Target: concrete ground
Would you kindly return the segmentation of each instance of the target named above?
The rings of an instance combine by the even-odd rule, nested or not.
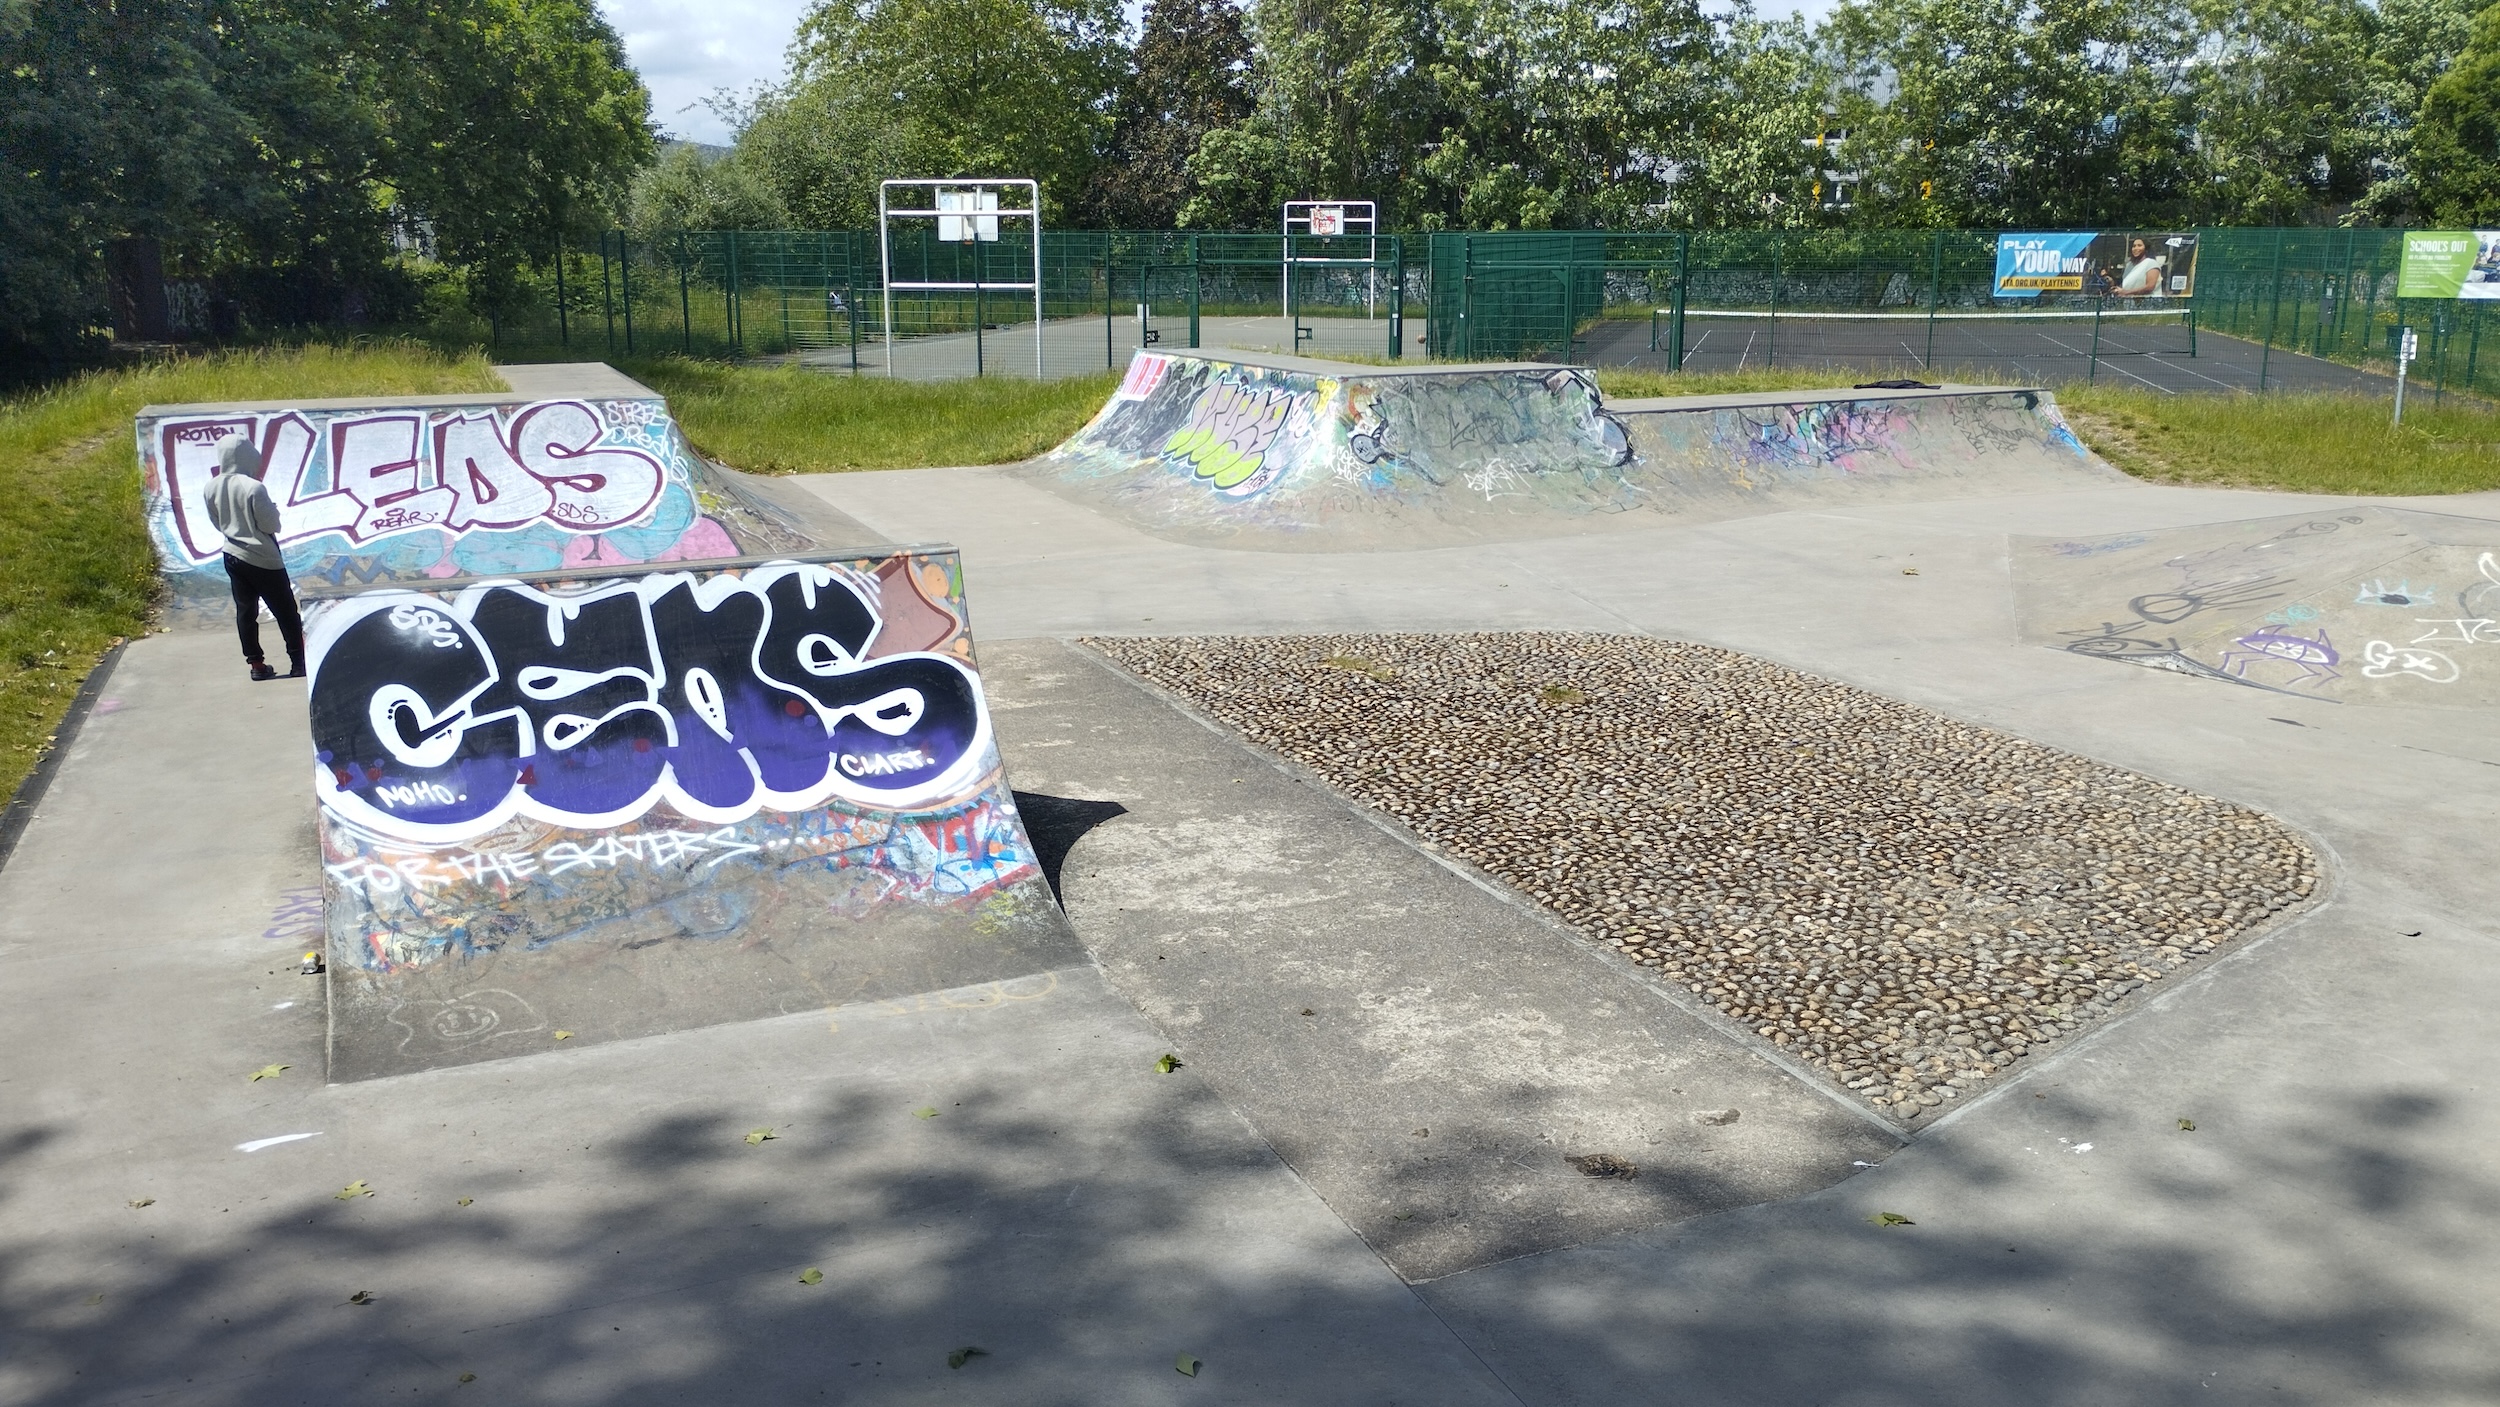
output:
[[[2086,535],[2283,513],[2320,499],[2141,486],[1771,515],[1705,525],[1368,555],[1238,553],[1162,542],[989,469],[815,477],[802,485],[885,539],[958,542],[1003,748],[1094,964],[974,989],[346,1086],[320,1084],[317,984],[294,973],[314,864],[300,694],[246,683],[219,635],[154,636],[126,651],[0,879],[0,1008],[13,1039],[0,1090],[0,1402],[1130,1402],[1899,1404],[2484,1403],[2500,1397],[2500,1105],[2488,1088],[2500,1049],[2500,881],[2481,842],[2500,811],[2500,719],[2289,699],[2020,644],[2008,576],[2008,534]],[[1651,631],[1738,648],[2268,810],[2307,832],[2330,861],[2327,899],[1900,1143],[1747,1043],[1311,785],[1110,672],[1070,634],[1532,627]],[[1645,1164],[1642,1181],[1594,1184],[1557,1175],[1562,1153],[1615,1150]],[[2408,504],[2500,520],[2497,495]]]

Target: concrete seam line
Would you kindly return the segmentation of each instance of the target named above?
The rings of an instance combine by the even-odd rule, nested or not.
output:
[[[35,768],[20,784],[4,810],[0,808],[0,869],[4,869],[79,733],[128,643],[124,641],[109,648],[80,686]]]
[[[1188,702],[1125,671],[1111,659],[1064,636],[1062,641],[1090,661],[1297,782],[1317,787],[1373,827],[1539,925],[1546,934],[1557,939],[1574,958],[1621,978],[1625,964],[1595,950],[1585,935],[1511,887],[1428,844],[1408,828],[1352,798],[1303,765],[1255,748],[1237,733]],[[1694,1001],[1688,990],[1632,964],[1628,975],[1651,996],[1729,1040],[1737,1049],[1777,1069],[1901,1143],[1908,1143],[1907,1131],[1829,1084],[1826,1080],[1715,1008]]]

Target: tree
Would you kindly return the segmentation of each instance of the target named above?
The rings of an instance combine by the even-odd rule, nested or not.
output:
[[[2419,189],[2418,207],[2433,224],[2455,227],[2489,227],[2500,223],[2500,4],[2477,15],[2470,37],[2453,65],[2429,87],[2413,132],[2407,165]]]
[[[1111,97],[1122,72],[1118,0],[820,0],[800,22],[787,82],[763,97],[739,138],[739,153],[792,214],[836,229],[873,223],[879,179],[959,176],[1030,177],[1040,181],[1047,220],[1063,221],[1085,196],[1108,124]]]
[[[592,239],[621,215],[630,181],[653,153],[648,94],[629,66],[618,36],[587,0],[386,0],[375,21],[388,35],[389,69],[384,79],[391,183],[402,208],[432,225],[442,257],[470,268],[472,296],[490,313],[515,296],[517,270]]]
[[[677,143],[635,177],[629,200],[628,222],[637,233],[648,236],[690,230],[786,229],[791,217],[768,187],[734,156],[712,157],[690,143]]]
[[[2197,167],[2189,89],[2181,73],[2196,39],[2166,12],[2120,0],[1857,0],[1834,13],[1825,33],[1843,73],[1835,107],[1867,176],[1857,206],[1865,223],[1989,227],[2077,227],[2179,220],[2194,203]]]
[[[2206,0],[2196,10],[2202,29],[2190,78],[2198,168],[2203,184],[2189,208],[2194,219],[2204,223],[2285,224],[2305,222],[2326,207],[2348,204],[2367,190],[2378,143],[2370,122],[2354,120],[2366,110],[2370,94],[2371,12],[2358,0]]]
[[[2371,87],[2366,103],[2353,117],[2373,137],[2371,188],[2355,203],[2354,218],[2385,224],[2400,224],[2417,217],[2418,188],[2409,166],[2413,124],[2430,90],[2466,45],[2483,0],[2379,0],[2372,13],[2370,65]]]
[[[1247,84],[1252,52],[1238,12],[1229,0],[1149,0],[1133,62],[1114,103],[1107,150],[1097,171],[1085,214],[1111,228],[1161,229],[1175,225],[1182,209],[1197,193],[1187,167],[1207,133],[1239,124],[1252,110]]]

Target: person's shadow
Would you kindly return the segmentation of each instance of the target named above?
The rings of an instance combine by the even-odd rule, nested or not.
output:
[[[1099,824],[1126,813],[1126,808],[1115,802],[1069,798],[1016,790],[1014,799],[1036,851],[1036,857],[1055,896],[1061,898],[1061,870],[1066,857],[1076,842]]]

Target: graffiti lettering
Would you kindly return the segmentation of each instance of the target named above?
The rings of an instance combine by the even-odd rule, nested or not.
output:
[[[1247,496],[1265,488],[1278,477],[1282,463],[1262,474],[1270,449],[1306,395],[1287,389],[1260,389],[1220,380],[1197,396],[1186,425],[1165,441],[1163,455],[1189,463],[1196,477],[1231,496]]]
[[[989,745],[988,716],[971,668],[949,654],[869,655],[883,624],[872,583],[824,566],[782,561],[731,576],[660,573],[567,595],[504,581],[473,586],[452,602],[404,590],[369,593],[325,610],[313,630],[310,691],[318,798],[335,819],[394,840],[447,844],[482,835],[516,815],[576,828],[622,825],[663,801],[680,815],[719,826],[766,809],[803,810],[837,798],[883,810],[956,800],[975,780]]]
[[[2363,675],[2376,679],[2390,678],[2400,674],[2415,677],[2436,684],[2453,683],[2462,673],[2453,659],[2438,651],[2374,640],[2365,646]]]
[[[542,523],[579,534],[632,524],[657,503],[667,479],[661,461],[645,451],[606,444],[613,428],[593,406],[577,401],[547,401],[524,406],[503,423],[491,412],[470,413],[431,424],[422,411],[392,412],[329,420],[325,437],[302,412],[167,420],[157,425],[157,459],[179,548],[194,563],[207,563],[221,554],[224,544],[202,514],[201,492],[218,471],[216,444],[229,434],[244,434],[260,446],[267,464],[266,481],[285,521],[284,545],[336,532],[359,544],[420,529],[514,529]]]

